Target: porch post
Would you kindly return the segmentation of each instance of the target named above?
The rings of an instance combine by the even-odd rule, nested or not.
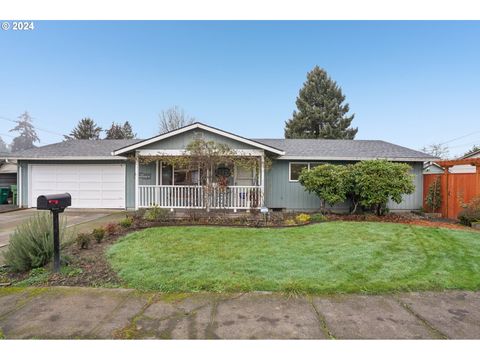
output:
[[[139,206],[139,162],[138,153],[136,150],[135,155],[135,210],[138,210]]]
[[[261,207],[264,207],[265,203],[264,199],[265,181],[265,165],[264,152],[261,157],[261,197],[261,201],[260,203]]]
[[[207,168],[206,171],[206,186],[204,190],[204,204],[203,204],[206,209],[207,212],[210,212],[210,199],[212,198],[212,194],[213,192],[210,186],[210,169]]]

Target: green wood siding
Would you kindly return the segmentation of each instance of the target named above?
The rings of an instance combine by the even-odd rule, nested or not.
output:
[[[126,208],[130,210],[134,210],[135,208],[135,163],[132,161],[127,161],[126,164]]]
[[[177,135],[145,146],[140,149],[165,149],[180,150],[184,149],[188,144],[196,138],[201,138],[207,141],[213,141],[226,144],[233,149],[255,149],[255,147],[249,145],[211,132],[199,129],[195,129]]]
[[[289,161],[283,160],[274,160],[270,169],[266,172],[265,193],[265,202],[267,207],[272,208],[281,208],[293,210],[315,210],[320,208],[320,201],[318,197],[305,191],[303,187],[297,182],[289,182]],[[412,165],[412,173],[415,177],[414,181],[416,189],[413,194],[404,196],[403,202],[399,204],[393,202],[389,202],[388,207],[393,210],[414,210],[422,207],[423,178],[422,169],[423,163],[418,162],[409,164]],[[347,211],[349,207],[348,203],[336,205],[333,210],[340,211]],[[294,162],[303,162],[301,161],[291,161]],[[342,162],[335,162],[339,164]]]
[[[289,161],[279,160],[274,160],[272,164],[271,168],[266,171],[265,182],[265,202],[267,207],[272,208],[303,209],[317,209],[321,206],[318,197],[317,197],[306,192],[302,186],[297,182],[289,182]]]
[[[400,204],[390,201],[387,206],[391,210],[418,210],[423,204],[423,163],[416,162],[418,163],[409,163],[412,167],[412,173],[414,176],[414,180],[415,190],[412,194],[403,196],[403,200]]]

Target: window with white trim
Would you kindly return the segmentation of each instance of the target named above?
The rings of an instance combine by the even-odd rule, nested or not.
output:
[[[308,169],[308,170],[312,169],[317,166],[325,164],[322,162],[290,162],[289,165],[289,181],[292,182],[298,182],[299,180],[299,176],[302,170],[304,169]]]

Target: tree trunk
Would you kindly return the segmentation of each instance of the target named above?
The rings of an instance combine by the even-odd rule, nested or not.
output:
[[[355,214],[358,206],[358,202],[352,200],[353,208],[353,210],[351,206],[350,210],[350,214]]]

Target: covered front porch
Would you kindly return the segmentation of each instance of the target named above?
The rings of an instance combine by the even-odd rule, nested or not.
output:
[[[171,209],[203,209],[210,210],[227,209],[235,211],[240,210],[258,209],[264,206],[264,195],[265,161],[263,152],[258,152],[258,156],[251,157],[257,161],[258,166],[250,168],[233,163],[218,163],[205,171],[191,164],[187,166],[175,165],[163,160],[155,160],[146,164],[142,162],[141,154],[137,154],[135,161],[135,189],[136,209],[141,208],[157,207]]]
[[[156,206],[169,209],[212,209],[219,210],[224,209],[239,210],[258,209],[265,205],[265,169],[270,167],[272,157],[285,155],[284,151],[257,141],[249,139],[197,122],[118,149],[111,153],[115,156],[123,156],[130,160],[126,170],[134,173],[134,183],[127,184],[126,198],[128,203],[136,209]]]

